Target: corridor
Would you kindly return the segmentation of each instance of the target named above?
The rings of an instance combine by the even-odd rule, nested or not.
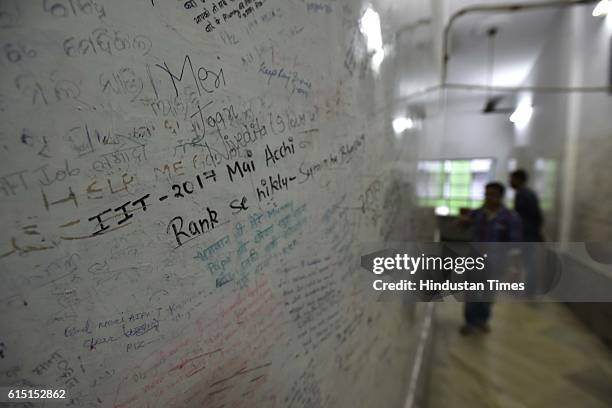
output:
[[[436,304],[436,329],[429,387],[428,404],[430,408],[479,407],[501,408],[546,407],[561,407],[602,408],[612,406],[612,352],[578,320],[565,305],[552,303],[507,303],[494,305],[490,334],[479,333],[469,336],[461,336],[457,330],[462,322],[462,304],[447,302]]]

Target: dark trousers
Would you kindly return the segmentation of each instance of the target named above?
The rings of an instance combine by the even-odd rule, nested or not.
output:
[[[485,323],[489,320],[491,313],[491,302],[466,302],[464,305],[464,315],[466,323],[472,325],[477,325]]]

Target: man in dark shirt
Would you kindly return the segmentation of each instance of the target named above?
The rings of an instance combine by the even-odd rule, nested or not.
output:
[[[521,218],[523,229],[523,238],[524,242],[542,242],[541,228],[543,223],[542,211],[541,213],[538,199],[535,193],[527,187],[528,175],[526,171],[520,169],[511,173],[510,180],[510,184],[515,191],[514,208]]]
[[[501,183],[491,182],[485,186],[485,200],[482,207],[471,212],[460,220],[464,224],[471,225],[473,229],[473,242],[520,242],[522,238],[522,229],[520,217],[513,211],[504,206],[503,199],[505,188]],[[478,329],[488,333],[489,329],[488,321],[491,313],[491,302],[478,301],[478,294],[473,294],[469,299],[474,301],[466,301],[464,310],[465,324],[461,329],[461,334],[468,334]]]
[[[523,242],[543,242],[541,230],[543,222],[543,218],[539,203],[537,196],[532,190],[527,187],[528,174],[525,170],[519,169],[511,173],[510,178],[510,183],[515,192],[514,208],[521,218],[523,229]],[[523,246],[523,254],[525,273],[526,294],[530,297],[539,292],[539,282],[541,279],[538,275],[538,248],[537,244]]]

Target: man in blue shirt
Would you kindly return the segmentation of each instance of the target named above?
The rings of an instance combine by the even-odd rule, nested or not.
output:
[[[491,182],[485,186],[485,200],[482,207],[471,212],[460,220],[464,224],[470,224],[473,228],[473,242],[520,242],[522,238],[522,228],[521,221],[517,213],[504,206],[503,201],[505,188],[500,182]],[[490,331],[488,323],[491,313],[491,302],[473,302],[467,301],[464,307],[465,325],[460,329],[461,334],[471,334],[476,328],[486,332]]]

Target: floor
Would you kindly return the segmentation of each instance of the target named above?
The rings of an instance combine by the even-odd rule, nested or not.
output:
[[[436,320],[433,362],[429,386],[428,408],[479,407],[560,407],[601,408],[612,407],[612,352],[583,326],[565,306],[552,303],[527,304],[509,303],[494,305],[490,334],[479,333],[464,337],[457,332],[462,322],[462,304],[446,302],[436,305]]]

